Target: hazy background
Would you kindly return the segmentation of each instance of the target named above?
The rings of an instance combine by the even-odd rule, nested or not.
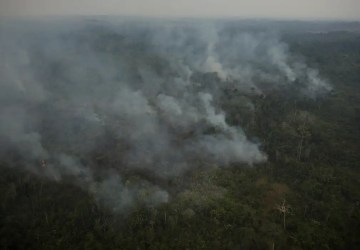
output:
[[[244,0],[240,1],[236,0],[184,0],[180,1],[166,0],[74,0],[0,0],[0,16],[38,16],[61,15],[116,15],[139,16],[174,17],[226,17],[251,18],[303,19],[335,19],[356,20],[360,19],[360,0],[285,0]]]

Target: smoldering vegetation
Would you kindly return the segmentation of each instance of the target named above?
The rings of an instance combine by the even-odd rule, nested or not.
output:
[[[225,167],[229,165],[249,166],[266,161],[266,153],[261,150],[261,139],[246,134],[242,123],[230,123],[227,115],[228,93],[241,102],[241,109],[251,116],[254,111],[253,99],[263,98],[276,92],[289,97],[318,98],[327,93],[331,88],[315,69],[310,68],[298,55],[292,55],[276,33],[268,31],[244,31],[233,25],[211,22],[180,22],[128,21],[88,21],[24,23],[6,22],[1,27],[0,34],[0,141],[1,160],[10,166],[20,168],[56,181],[68,179],[93,195],[98,201],[117,211],[125,211],[139,203],[152,206],[161,203],[167,202],[174,190],[169,183],[197,168]]]

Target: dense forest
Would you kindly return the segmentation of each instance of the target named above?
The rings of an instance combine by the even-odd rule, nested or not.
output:
[[[62,135],[49,124],[56,123],[60,127],[68,127],[66,114],[62,116],[62,100],[51,106],[57,97],[54,93],[51,100],[30,108],[47,114],[41,117],[42,143],[50,152],[63,152],[77,156],[81,165],[89,166],[95,177],[91,185],[87,183],[85,169],[75,175],[70,171],[61,173],[61,178],[40,169],[63,163],[53,155],[42,161],[42,154],[28,157],[13,143],[11,147],[1,146],[0,175],[0,249],[266,249],[358,249],[360,245],[360,34],[357,23],[342,24],[284,23],[270,24],[233,21],[220,31],[222,39],[232,48],[229,39],[242,32],[261,31],[256,40],[268,39],[263,33],[270,32],[270,37],[277,36],[286,47],[285,51],[318,71],[331,87],[315,96],[306,94],[309,89],[300,77],[291,84],[269,85],[266,77],[251,76],[256,83],[245,90],[240,88],[236,78],[224,78],[219,69],[193,71],[188,81],[197,83],[191,94],[212,86],[216,109],[225,113],[226,129],[219,123],[199,121],[194,125],[177,127],[178,120],[167,121],[166,129],[171,132],[173,144],[164,146],[181,153],[164,155],[154,149],[148,153],[155,156],[148,161],[137,162],[136,158],[145,157],[142,153],[129,157],[133,141],[154,145],[164,143],[164,139],[135,140],[115,135],[116,122],[108,126],[103,134],[97,137],[92,127],[83,125],[81,120],[75,124],[75,130],[65,129]],[[151,75],[153,71],[170,82],[176,68],[145,47],[142,41],[149,36],[148,31],[134,36],[127,28],[116,34],[109,31],[92,19],[84,32],[76,37],[81,45],[90,46],[103,55],[109,53],[116,62],[118,55],[126,58],[124,68],[129,70],[143,64],[150,66],[144,75]],[[185,144],[199,134],[206,135],[212,144],[225,141],[218,134],[227,132],[235,137],[246,134],[247,140],[238,139],[253,157],[225,155],[226,151],[197,150],[194,156]],[[44,82],[53,82],[47,86],[57,93],[64,91],[59,85],[63,80],[63,66],[55,61],[48,65],[43,64],[45,56],[34,44],[31,64],[45,74],[38,77]],[[136,190],[136,194],[129,206],[119,204],[99,193],[106,187],[95,184],[113,170],[123,180],[122,184],[108,183],[110,193],[124,185],[130,192],[121,194],[121,202],[126,202],[124,196]],[[184,40],[174,31],[175,40],[196,44],[187,51],[176,51],[170,46],[160,52],[186,54],[204,50],[201,43],[188,37]],[[158,96],[172,93],[172,89],[164,83],[149,99],[150,104],[160,110],[162,106],[157,104]],[[175,158],[174,164],[191,165],[172,174],[165,163]],[[141,77],[135,73],[127,75],[125,80],[143,88]],[[265,73],[272,69],[266,59],[261,62],[248,59]],[[135,134],[140,125],[123,126],[122,118],[114,118],[126,132]],[[96,137],[97,147],[79,150],[91,136]],[[167,109],[159,111],[159,119],[165,120]],[[185,54],[185,61],[200,61],[200,56],[188,58]],[[90,72],[89,80],[102,78]],[[136,95],[128,102],[135,106],[140,102],[133,101]],[[230,132],[240,125],[242,132]],[[256,42],[246,36],[243,41]],[[167,174],[159,173],[157,168],[162,168]],[[65,34],[61,41],[68,43]],[[189,96],[196,103],[202,101]],[[108,63],[103,57],[99,63]],[[224,62],[230,63],[236,63],[235,59]],[[69,93],[66,100],[73,101]],[[0,94],[3,104],[6,97]],[[285,76],[274,81],[286,80]],[[131,167],[138,164],[146,167]],[[96,39],[89,37],[95,33]],[[140,122],[150,123],[148,119]],[[1,138],[8,138],[0,133]]]

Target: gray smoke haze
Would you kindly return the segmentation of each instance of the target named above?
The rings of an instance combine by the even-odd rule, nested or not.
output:
[[[154,181],[175,178],[201,164],[215,164],[222,166],[237,163],[252,165],[266,160],[266,154],[259,149],[259,145],[246,136],[240,125],[231,127],[226,120],[226,111],[220,106],[220,100],[224,95],[224,89],[235,88],[241,93],[253,95],[265,95],[271,91],[291,86],[299,94],[314,98],[331,90],[330,86],[320,78],[317,71],[289,53],[287,46],[275,34],[260,32],[243,32],[223,24],[179,22],[163,24],[156,22],[82,22],[41,24],[8,23],[1,26],[0,35],[0,138],[1,142],[0,153],[3,161],[24,166],[27,170],[59,181],[70,176],[78,185],[94,195],[97,200],[117,211],[125,211],[139,203],[151,206],[168,201],[169,194],[165,187]],[[253,105],[248,100],[245,107],[252,111]]]

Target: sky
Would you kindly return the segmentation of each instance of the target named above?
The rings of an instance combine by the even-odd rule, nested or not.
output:
[[[302,19],[355,20],[360,20],[360,0],[176,0],[73,0],[0,0],[0,16],[48,16],[81,15],[109,15],[157,17],[211,17],[250,18]]]

